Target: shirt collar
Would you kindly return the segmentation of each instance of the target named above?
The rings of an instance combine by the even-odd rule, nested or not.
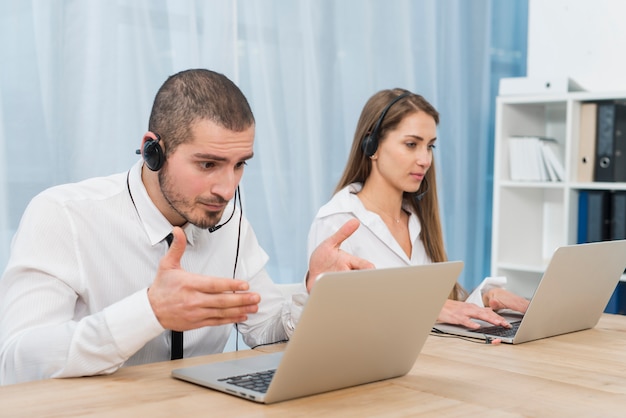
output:
[[[128,183],[129,193],[136,209],[141,222],[152,246],[162,242],[168,234],[172,231],[173,227],[156,206],[149,196],[141,177],[143,162],[141,159],[128,171]],[[196,227],[188,223],[183,227],[189,244],[193,245]]]
[[[400,249],[399,245],[380,217],[375,213],[367,210],[357,195],[363,187],[362,183],[351,183],[336,193],[334,197],[325,205],[319,210],[318,215],[320,218],[340,213],[344,213],[349,214],[355,217],[365,226],[371,230],[382,240],[404,258],[406,258],[405,253]],[[421,230],[421,225],[417,217],[412,210],[411,206],[405,202],[402,207],[409,215],[409,224],[408,222],[410,240],[414,243],[414,248],[418,241]]]
[[[358,182],[354,182],[346,186],[336,193],[329,203],[320,208],[318,216],[321,217],[332,215],[338,213],[352,213],[362,220],[369,221],[380,218],[379,216],[373,212],[368,211],[357,196],[358,193],[362,190],[363,184]],[[403,209],[411,216],[413,213],[412,208],[405,201],[403,204]]]

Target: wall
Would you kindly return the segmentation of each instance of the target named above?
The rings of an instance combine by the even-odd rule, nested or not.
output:
[[[626,91],[626,2],[619,0],[529,0],[529,17],[528,62],[527,73],[528,77],[570,77],[588,91]]]

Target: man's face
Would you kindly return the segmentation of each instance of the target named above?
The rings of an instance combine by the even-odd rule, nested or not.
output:
[[[201,228],[209,228],[219,223],[227,203],[232,199],[243,174],[245,162],[253,156],[254,125],[241,132],[234,132],[220,126],[209,120],[200,120],[192,125],[190,140],[178,146],[172,154],[168,155],[165,164],[158,174],[161,192],[170,208],[160,208],[173,225],[182,225],[189,222]]]

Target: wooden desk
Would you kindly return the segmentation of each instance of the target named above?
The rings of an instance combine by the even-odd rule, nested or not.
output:
[[[249,350],[125,368],[112,375],[69,379],[55,379],[0,387],[0,416],[55,417],[90,416],[139,417],[186,417],[213,416],[256,417],[407,416],[417,415],[502,417],[517,416],[626,416],[626,316],[604,315],[596,328],[515,346],[505,345],[493,346],[465,341],[460,339],[430,336],[411,373],[403,377],[266,406],[170,378],[172,368],[229,358],[258,355],[256,351]]]

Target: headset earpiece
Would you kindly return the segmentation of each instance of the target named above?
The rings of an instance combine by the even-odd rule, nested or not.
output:
[[[159,143],[160,141],[160,136],[155,133],[156,139],[152,139],[146,140],[143,147],[143,151],[142,155],[147,167],[152,171],[159,171],[162,167],[165,161],[165,155],[163,149]]]
[[[361,147],[363,152],[367,157],[372,157],[375,153],[377,149],[377,142],[370,133],[364,137]]]
[[[392,100],[383,110],[380,116],[374,126],[371,132],[365,136],[361,144],[361,148],[366,157],[372,157],[376,152],[378,145],[378,137],[380,128],[382,124],[384,118],[391,106],[403,98],[408,96],[412,93],[408,92],[405,92]]]

